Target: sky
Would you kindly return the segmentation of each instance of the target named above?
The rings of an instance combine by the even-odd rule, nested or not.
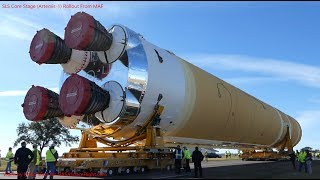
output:
[[[0,128],[0,146],[2,158],[17,137],[16,130],[19,123],[31,121],[25,119],[21,105],[28,90],[32,85],[42,86],[59,92],[59,84],[62,67],[58,65],[39,65],[33,62],[28,54],[31,41],[37,30],[46,28],[63,38],[65,28],[71,16],[80,11],[84,11],[92,15],[106,27],[115,24],[122,24],[143,35],[146,40],[158,46],[171,51],[180,57],[235,86],[270,105],[277,108],[296,119],[302,127],[302,139],[294,149],[300,149],[307,146],[320,150],[319,132],[320,106],[320,8],[320,2],[195,2],[106,2],[65,1],[51,2],[36,2],[2,1],[0,11],[0,52],[1,56],[0,85],[0,112],[2,124]],[[84,5],[102,4],[102,8],[80,8]],[[68,151],[70,147],[61,146],[57,150],[62,153]],[[32,8],[33,6],[49,4],[52,8]],[[71,134],[80,135],[79,131],[71,130]],[[77,143],[71,147],[78,147]]]

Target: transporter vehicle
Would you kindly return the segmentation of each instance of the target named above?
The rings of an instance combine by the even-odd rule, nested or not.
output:
[[[56,117],[62,125],[68,128],[81,130],[82,134],[80,145],[66,153],[58,160],[59,171],[71,171],[75,172],[88,170],[107,174],[136,172],[148,169],[171,169],[173,165],[173,148],[179,144],[190,147],[198,146],[212,148],[235,148],[250,152],[256,149],[276,148],[284,156],[300,141],[302,133],[299,123],[290,116],[180,58],[172,52],[156,46],[147,41],[144,37],[125,26],[116,24],[106,28],[92,16],[84,12],[77,12],[69,21],[65,29],[64,40],[45,28],[36,33],[30,45],[30,56],[32,60],[40,65],[44,64],[61,65],[62,69],[59,94],[40,86],[32,86],[29,90],[22,105],[25,118],[32,121],[40,121]],[[106,146],[98,147],[99,143]]]

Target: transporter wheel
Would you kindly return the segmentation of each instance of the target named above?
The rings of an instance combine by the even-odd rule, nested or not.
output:
[[[172,170],[172,166],[171,165],[167,165],[166,168],[167,171],[171,171]]]
[[[132,169],[134,173],[138,173],[140,171],[140,167],[136,166],[134,167],[132,168],[134,169]]]
[[[106,169],[105,171],[102,167],[98,172],[99,176],[102,177],[106,175],[107,174],[106,171]]]
[[[147,170],[146,169],[145,167],[141,167],[139,172],[142,173],[143,173]]]
[[[127,175],[131,173],[131,168],[130,167],[126,167],[124,173],[125,174]]]
[[[125,170],[124,169],[123,167],[118,167],[117,170],[118,175],[119,174],[123,174],[121,173]]]
[[[82,170],[83,176],[88,177],[94,177],[95,176],[94,172],[96,172],[91,168],[87,168],[89,169]]]
[[[71,172],[71,169],[69,167],[65,167],[64,170],[65,173],[67,173]]]
[[[107,176],[113,176],[115,174],[115,170],[113,168],[109,168],[109,170],[108,168],[106,172]]]

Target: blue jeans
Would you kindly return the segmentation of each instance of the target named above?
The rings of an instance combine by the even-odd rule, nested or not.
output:
[[[50,177],[53,177],[55,173],[56,169],[55,166],[55,162],[47,162],[46,165],[46,169],[44,177],[45,179],[49,173],[50,170]]]
[[[12,172],[11,165],[11,161],[7,162],[6,168],[5,171],[7,174],[9,170],[11,174]]]
[[[299,162],[299,167],[298,171],[301,172],[302,168],[303,165],[305,169],[306,174],[307,172],[307,167],[306,162],[301,163],[303,162]]]
[[[307,160],[306,163],[307,168],[307,172],[310,174],[312,174],[312,161],[311,160]]]

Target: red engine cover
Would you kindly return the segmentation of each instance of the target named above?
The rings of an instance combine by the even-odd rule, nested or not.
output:
[[[69,116],[74,115],[83,115],[83,113],[90,102],[91,92],[91,87],[89,81],[89,80],[76,74],[72,74],[71,76],[66,79],[61,89],[59,99],[59,104],[61,109],[64,113],[64,114]]]
[[[35,62],[39,64],[45,63],[46,62],[52,57],[54,50],[55,45],[55,41],[56,41],[53,33],[47,29],[43,29],[39,31],[38,31],[33,38],[31,43],[29,52],[30,54],[31,59]]]
[[[81,50],[88,46],[93,40],[94,35],[95,21],[93,17],[86,13],[82,12],[79,12],[72,16],[68,23],[66,28],[65,29],[65,36],[64,34],[66,44],[69,48]]]
[[[32,88],[30,88],[25,97],[23,105],[23,110],[25,117],[29,120],[34,121],[38,121],[43,119],[46,114],[47,113],[49,100],[48,89],[38,86],[32,86]]]

